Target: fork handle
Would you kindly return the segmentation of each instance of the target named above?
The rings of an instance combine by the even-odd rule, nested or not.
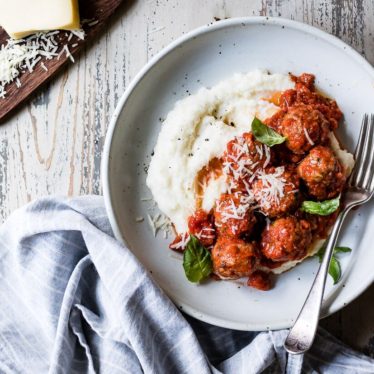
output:
[[[340,213],[334,225],[330,236],[328,240],[325,252],[317,274],[304,304],[293,326],[290,330],[284,345],[286,351],[292,354],[300,354],[306,352],[312,346],[318,325],[322,300],[330,262],[337,239],[343,222],[347,214],[352,207],[353,206],[346,206]]]

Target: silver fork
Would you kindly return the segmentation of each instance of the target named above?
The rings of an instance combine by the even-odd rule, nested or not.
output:
[[[319,319],[321,306],[329,265],[338,236],[343,222],[348,212],[354,207],[362,204],[370,200],[373,195],[374,189],[374,114],[369,115],[365,114],[363,118],[362,125],[358,142],[355,153],[355,157],[356,163],[348,183],[348,188],[343,197],[342,204],[343,208],[340,213],[334,225],[330,236],[328,240],[324,256],[312,286],[306,300],[294,325],[290,330],[287,338],[284,344],[285,349],[292,354],[300,354],[309,350],[314,340]]]

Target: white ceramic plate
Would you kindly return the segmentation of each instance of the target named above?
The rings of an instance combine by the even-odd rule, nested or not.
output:
[[[345,124],[339,129],[339,135],[348,149],[352,151],[358,136],[362,113],[374,111],[374,72],[372,67],[355,51],[338,39],[310,26],[278,18],[249,18],[231,19],[197,29],[171,44],[148,63],[137,76],[122,97],[112,118],[106,141],[102,165],[104,193],[107,209],[112,227],[117,238],[125,243],[151,272],[154,278],[179,307],[192,316],[215,325],[242,330],[260,330],[285,328],[291,326],[299,311],[310,287],[318,265],[316,258],[307,260],[292,270],[278,277],[274,288],[266,293],[247,287],[236,281],[219,282],[209,281],[201,285],[195,285],[188,282],[185,277],[180,256],[167,248],[171,239],[165,240],[161,234],[155,238],[146,222],[136,223],[135,218],[141,216],[146,217],[149,203],[140,200],[152,196],[145,183],[146,175],[144,170],[147,166],[161,126],[161,121],[172,108],[177,100],[197,90],[202,86],[211,86],[237,72],[246,72],[259,68],[275,72],[299,74],[303,72],[315,73],[318,86],[321,90],[337,100],[345,116]],[[329,279],[325,295],[323,315],[331,314],[350,302],[372,283],[374,276],[373,266],[374,216],[371,212],[372,203],[351,214],[340,238],[340,244],[354,248],[352,255],[341,255],[343,278],[336,287]]]

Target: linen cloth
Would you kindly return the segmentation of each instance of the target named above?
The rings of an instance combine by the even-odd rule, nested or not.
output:
[[[374,373],[374,361],[349,349],[323,330],[319,330],[314,346],[307,355],[288,358],[282,346],[288,331],[279,331],[258,333],[235,331],[212,326],[183,315],[162,292],[130,251],[113,238],[101,197],[90,196],[75,199],[45,198],[32,203],[12,214],[0,230],[0,373],[17,373],[160,373],[268,373]]]

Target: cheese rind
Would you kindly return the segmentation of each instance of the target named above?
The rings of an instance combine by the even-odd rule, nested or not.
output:
[[[10,0],[0,0],[0,24],[12,38],[19,39],[39,31],[56,30],[72,30],[80,28],[80,22],[78,0]]]

